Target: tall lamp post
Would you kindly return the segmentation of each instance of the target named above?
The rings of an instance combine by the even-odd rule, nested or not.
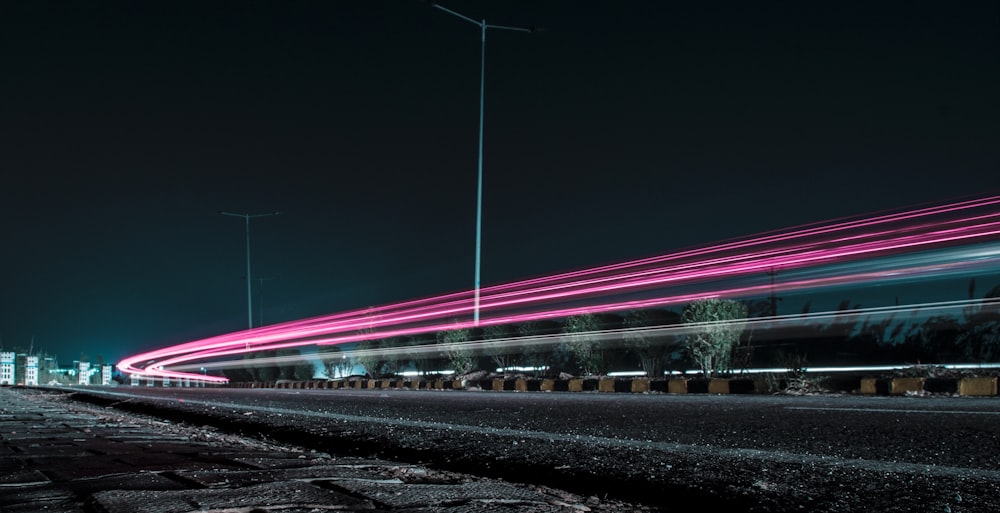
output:
[[[480,293],[481,241],[482,215],[483,165],[484,90],[485,78],[485,46],[487,29],[497,29],[521,32],[535,32],[535,28],[518,27],[488,24],[485,20],[476,20],[432,2],[433,7],[480,27],[481,31],[481,71],[479,113],[478,162],[476,233],[475,274],[474,309],[474,325],[479,326]]]
[[[258,322],[258,326],[263,326],[264,324],[263,311],[264,313],[264,285],[263,287],[265,281],[274,280],[274,277],[257,277],[253,279],[256,280],[258,284],[258,309],[259,313]]]
[[[252,329],[253,324],[252,319],[253,315],[252,308],[252,295],[250,244],[250,218],[277,216],[281,212],[276,212],[257,214],[243,214],[219,211],[219,214],[226,216],[240,217],[245,219],[246,227],[246,263],[247,269],[246,273],[247,291],[248,321],[248,329]]]

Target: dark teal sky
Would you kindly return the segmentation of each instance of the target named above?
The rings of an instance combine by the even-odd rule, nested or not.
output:
[[[479,65],[479,29],[419,1],[177,2],[66,2],[17,0],[0,5],[0,336],[5,347],[35,343],[67,361],[84,352],[114,360],[133,352],[246,327],[243,220],[218,216],[217,211],[284,213],[252,224],[254,276],[262,276],[265,323],[472,288]],[[576,2],[548,1],[442,2],[449,7],[495,24],[543,26],[534,34],[489,32],[487,51],[483,280],[487,284],[646,256],[793,225],[1000,190],[1000,7],[994,2],[881,2]]]

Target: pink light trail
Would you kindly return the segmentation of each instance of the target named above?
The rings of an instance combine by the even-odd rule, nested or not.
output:
[[[797,227],[789,231],[771,232],[707,247],[689,249],[670,254],[480,288],[480,326],[559,318],[573,315],[677,305],[708,297],[749,297],[770,292],[771,284],[720,288],[719,281],[754,276],[779,268],[783,271],[812,268],[993,241],[1000,232],[1000,195],[913,210]],[[224,383],[226,378],[168,370],[170,365],[249,352],[317,344],[337,344],[377,338],[473,327],[473,291],[465,291],[416,300],[287,322],[203,339],[130,356],[117,364],[123,372],[161,378],[175,378]],[[785,291],[884,279],[899,273],[917,273],[914,267],[782,283],[777,286]],[[658,293],[643,299],[615,300],[615,294]],[[700,287],[684,294],[668,293],[678,288]]]

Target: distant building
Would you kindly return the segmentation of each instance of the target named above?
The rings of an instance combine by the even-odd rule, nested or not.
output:
[[[66,374],[65,370],[61,369],[54,357],[43,357],[39,363],[39,379],[40,383],[49,384],[54,384],[58,383],[58,378]]]
[[[37,386],[39,383],[39,357],[35,356],[27,356],[25,360],[24,385],[29,386]]]
[[[0,385],[15,385],[15,368],[16,354],[13,352],[2,352],[0,355]]]
[[[101,371],[101,384],[106,386],[111,384],[112,380],[112,365],[103,365]]]
[[[89,362],[78,362],[78,385],[89,385],[90,379],[92,373]]]

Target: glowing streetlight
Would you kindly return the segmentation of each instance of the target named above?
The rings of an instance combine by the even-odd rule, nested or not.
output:
[[[432,6],[480,27],[481,31],[481,70],[479,120],[478,155],[477,207],[476,224],[475,286],[474,299],[474,325],[479,326],[481,243],[482,211],[483,165],[484,88],[485,80],[485,46],[487,29],[498,29],[521,32],[535,32],[535,28],[518,27],[488,24],[485,20],[476,20],[432,2]]]

